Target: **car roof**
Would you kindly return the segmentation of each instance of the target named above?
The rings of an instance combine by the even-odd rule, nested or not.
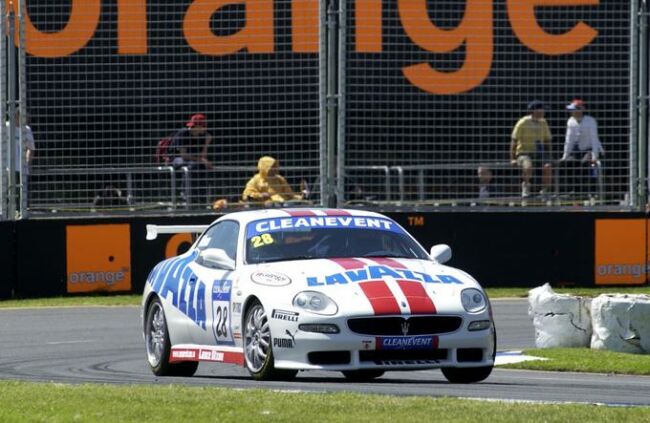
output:
[[[229,213],[221,217],[215,221],[224,220],[236,220],[243,224],[246,224],[252,221],[268,218],[301,217],[339,217],[344,216],[361,217],[359,216],[371,217],[388,218],[379,213],[369,211],[354,209],[318,208],[271,208],[269,209],[249,210]]]

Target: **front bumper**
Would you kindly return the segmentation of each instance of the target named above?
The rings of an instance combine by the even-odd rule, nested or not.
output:
[[[272,322],[273,349],[276,368],[308,370],[345,370],[368,369],[403,370],[448,367],[479,367],[494,365],[494,325],[479,331],[470,331],[466,328],[472,320],[490,320],[485,314],[480,316],[463,316],[461,327],[453,332],[434,335],[392,336],[362,335],[351,331],[346,324],[350,316],[335,318],[305,318],[291,324]],[[299,324],[336,324],[341,331],[337,334],[328,334],[308,332],[299,329]]]

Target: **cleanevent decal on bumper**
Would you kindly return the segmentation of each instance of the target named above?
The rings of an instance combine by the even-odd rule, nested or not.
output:
[[[376,337],[376,349],[381,350],[411,350],[434,349],[438,348],[438,336],[415,336],[411,337]]]

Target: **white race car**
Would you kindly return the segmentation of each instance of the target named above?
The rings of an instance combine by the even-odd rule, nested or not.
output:
[[[192,376],[200,361],[244,364],[255,380],[291,379],[301,370],[338,370],[351,380],[368,380],[381,376],[386,370],[412,370],[440,368],[449,381],[457,383],[478,382],[488,377],[493,367],[496,348],[496,335],[489,300],[477,281],[463,271],[443,265],[452,255],[447,245],[433,246],[430,255],[396,222],[378,213],[355,210],[327,209],[268,209],[227,214],[208,226],[148,226],[149,239],[158,233],[203,232],[186,254],[160,262],[150,273],[143,292],[142,312],[148,364],[156,375]]]

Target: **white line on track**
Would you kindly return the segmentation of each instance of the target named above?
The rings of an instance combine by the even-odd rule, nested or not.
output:
[[[85,343],[96,342],[93,340],[77,340],[73,341],[60,341],[46,342],[47,345],[55,345],[70,344],[74,344]]]

